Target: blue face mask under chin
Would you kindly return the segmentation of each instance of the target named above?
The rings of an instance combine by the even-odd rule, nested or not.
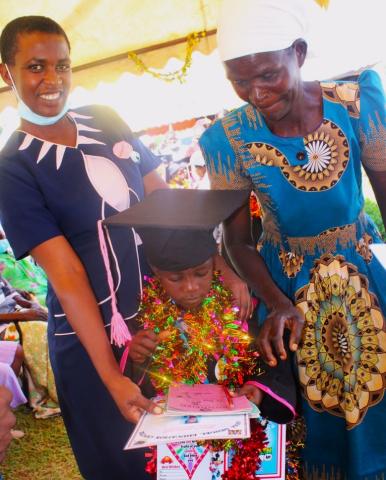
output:
[[[58,115],[48,117],[40,115],[34,112],[24,103],[22,99],[18,95],[18,112],[21,118],[30,122],[34,124],[43,126],[55,124],[58,121],[66,114],[69,108],[68,102],[67,101]]]
[[[5,64],[9,75],[12,82],[12,86],[18,101],[18,112],[21,118],[30,122],[37,125],[45,126],[54,124],[62,118],[67,112],[69,108],[68,100],[64,105],[61,111],[57,115],[48,117],[40,115],[31,110],[25,103],[21,98],[18,93],[16,87],[9,69],[7,65]]]

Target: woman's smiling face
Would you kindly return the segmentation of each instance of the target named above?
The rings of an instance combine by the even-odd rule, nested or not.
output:
[[[65,38],[61,35],[36,31],[36,32],[19,34],[17,48],[14,59],[14,63],[8,66],[18,94],[21,98],[35,113],[48,117],[57,115],[62,109],[65,104],[71,88],[71,67],[69,47]]]

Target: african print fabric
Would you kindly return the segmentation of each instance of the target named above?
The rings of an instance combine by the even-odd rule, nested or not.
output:
[[[257,246],[275,282],[304,314],[305,320],[302,341],[297,354],[299,381],[303,395],[302,407],[307,429],[304,459],[307,479],[350,480],[378,480],[386,476],[386,400],[384,396],[386,380],[386,342],[385,323],[386,301],[386,272],[372,255],[369,245],[383,242],[373,222],[363,212],[363,198],[361,176],[361,161],[367,168],[377,171],[385,170],[385,107],[381,81],[375,72],[365,71],[356,82],[321,82],[323,101],[323,121],[316,130],[303,137],[284,138],[274,135],[269,129],[262,115],[251,105],[246,105],[230,113],[207,130],[199,140],[207,162],[213,188],[239,189],[246,188],[255,192],[263,211],[263,232]],[[261,302],[257,313],[259,323],[263,322],[267,314],[266,306]]]

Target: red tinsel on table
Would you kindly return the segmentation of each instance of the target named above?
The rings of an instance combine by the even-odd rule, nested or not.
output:
[[[240,441],[234,446],[235,452],[230,469],[222,475],[222,480],[253,480],[257,478],[256,472],[260,467],[261,464],[260,455],[263,449],[267,446],[268,442],[264,427],[263,425],[256,420],[251,420],[251,437]]]
[[[155,475],[157,471],[157,448],[155,447],[149,447],[149,451],[145,453],[145,458],[147,459],[147,463],[145,469],[146,472],[151,475]]]

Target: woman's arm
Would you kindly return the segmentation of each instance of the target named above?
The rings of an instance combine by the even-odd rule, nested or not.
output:
[[[246,204],[227,220],[224,223],[224,241],[230,258],[239,275],[245,280],[256,294],[266,305],[269,313],[260,331],[258,340],[259,350],[266,361],[273,367],[277,363],[274,352],[282,359],[287,358],[283,342],[283,333],[285,325],[291,330],[290,341],[290,349],[295,351],[300,340],[304,319],[300,311],[296,308],[288,297],[284,295],[274,282],[267,268],[263,259],[257,251],[251,236],[249,206]]]
[[[223,277],[225,285],[231,290],[236,304],[240,308],[239,317],[241,321],[248,321],[252,314],[254,308],[252,299],[248,289],[248,285],[240,278],[226,262],[224,258],[218,254],[214,258],[214,262],[215,270],[219,270]]]
[[[105,330],[100,312],[83,265],[78,257],[64,236],[57,236],[46,241],[31,250],[31,254],[40,266],[44,269],[51,284],[66,315],[68,320],[88,354],[101,379],[109,391],[125,419],[132,421],[138,421],[142,409],[159,414],[161,410],[154,403],[142,396],[139,387],[121,373],[112,351],[110,343]]]

